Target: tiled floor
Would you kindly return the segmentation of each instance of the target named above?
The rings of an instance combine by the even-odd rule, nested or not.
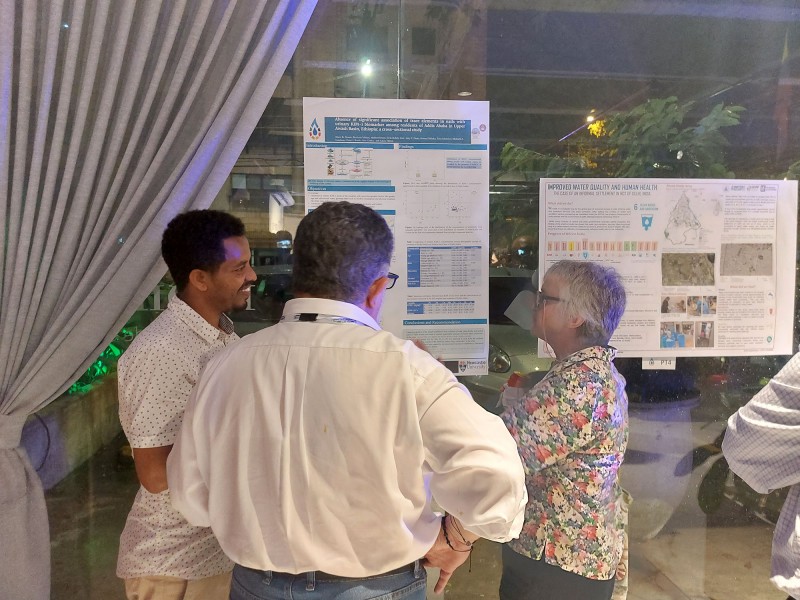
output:
[[[125,598],[122,584],[115,576],[118,540],[138,484],[133,467],[118,467],[117,452],[123,441],[120,437],[46,493],[51,534],[52,584],[51,599],[56,600],[112,600]]]
[[[773,588],[768,580],[771,526],[746,513],[732,502],[726,501],[722,509],[709,518],[690,502],[683,503],[657,537],[647,541],[632,541],[631,550],[629,600],[783,600],[786,596]],[[133,468],[117,466],[119,439],[47,493],[52,542],[52,600],[124,600],[122,584],[114,575],[118,538],[137,486]],[[471,573],[466,566],[457,572],[446,593],[448,600],[496,600],[500,573],[500,553],[498,544],[480,542],[473,556]]]

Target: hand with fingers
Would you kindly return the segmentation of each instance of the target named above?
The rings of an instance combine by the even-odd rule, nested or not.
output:
[[[470,557],[474,542],[478,537],[465,531],[455,519],[448,515],[442,519],[442,525],[436,540],[434,544],[423,559],[424,566],[440,569],[440,575],[434,589],[435,594],[441,594],[455,570],[463,564]]]

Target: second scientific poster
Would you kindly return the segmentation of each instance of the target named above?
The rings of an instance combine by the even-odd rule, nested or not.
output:
[[[624,278],[629,299],[623,319],[611,342],[623,356],[719,356],[792,353],[793,311],[795,288],[797,213],[797,181],[658,179],[542,179],[540,183],[540,273],[560,259],[591,260],[614,266]]]
[[[381,323],[384,328],[404,338],[424,341],[433,355],[452,363],[459,374],[474,375],[487,373],[488,333],[488,244],[489,118],[487,102],[454,101],[304,98],[304,126],[306,211],[310,211],[324,202],[345,200],[370,206],[385,217],[395,236],[395,251],[390,270],[401,276],[396,287],[386,293]]]

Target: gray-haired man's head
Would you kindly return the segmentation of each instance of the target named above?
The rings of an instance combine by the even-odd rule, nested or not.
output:
[[[344,202],[324,203],[303,218],[298,227],[294,242],[293,275],[293,287],[296,294],[338,300],[360,305],[364,302],[371,284],[377,279],[386,275],[393,251],[394,242],[392,233],[384,218],[368,206]]]

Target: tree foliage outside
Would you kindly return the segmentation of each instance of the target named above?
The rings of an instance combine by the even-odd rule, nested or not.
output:
[[[740,106],[726,106],[722,103],[715,105],[709,113],[698,120],[696,124],[685,126],[686,117],[693,107],[693,102],[679,104],[677,98],[673,96],[665,99],[651,99],[626,113],[614,115],[607,120],[605,137],[609,153],[616,154],[618,166],[612,176],[619,177],[731,178],[736,175],[725,166],[724,150],[729,144],[720,130],[740,124],[740,115],[745,109]]]
[[[500,170],[494,175],[493,188],[497,192],[490,203],[490,221],[494,247],[499,247],[524,235],[538,242],[538,180],[543,177],[704,178],[716,179],[735,178],[735,173],[727,166],[726,153],[729,143],[724,134],[727,129],[738,126],[745,108],[737,105],[716,104],[707,114],[699,114],[695,102],[682,103],[674,96],[649,100],[628,110],[594,121],[568,139],[559,152],[543,153],[507,142],[500,153]],[[783,171],[758,173],[759,178],[800,179],[800,161],[796,161]]]
[[[545,154],[507,143],[500,154],[501,175],[516,173],[529,182],[543,177],[632,177],[701,178],[734,178],[734,173],[725,165],[725,151],[729,143],[721,131],[725,128],[739,125],[744,107],[720,103],[695,122],[688,122],[694,106],[694,102],[680,103],[675,96],[662,99],[651,99],[625,112],[618,113],[592,123],[566,147],[567,156]]]
[[[735,174],[726,167],[725,154],[728,142],[723,133],[723,129],[738,126],[744,107],[719,103],[708,114],[698,117],[694,102],[680,103],[675,96],[661,99],[652,99],[630,109],[593,122],[569,139],[561,153],[544,153],[518,146],[510,142],[506,143],[500,154],[501,169],[495,176],[495,188],[505,190],[490,206],[493,246],[498,248],[523,236],[531,237],[538,245],[538,186],[530,186],[543,177],[629,177],[690,178],[733,178]]]

